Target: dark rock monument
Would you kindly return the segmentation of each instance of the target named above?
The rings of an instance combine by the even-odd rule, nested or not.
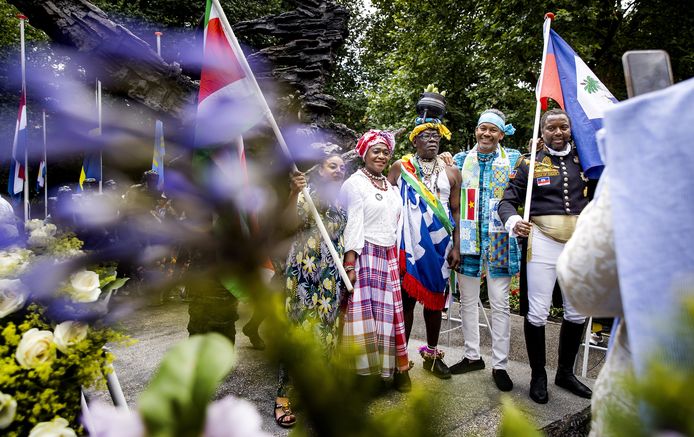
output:
[[[259,83],[271,79],[287,86],[288,94],[280,100],[279,108],[293,114],[284,114],[303,123],[300,133],[306,136],[308,142],[334,143],[345,149],[353,145],[356,139],[355,133],[345,126],[333,122],[331,114],[337,100],[323,92],[327,77],[336,65],[338,49],[345,43],[349,15],[346,9],[330,0],[290,0],[297,8],[280,14],[240,23],[232,26],[240,39],[251,36],[266,35],[279,44],[263,47],[255,47],[256,51],[249,55],[249,61],[254,67]],[[105,89],[128,97],[159,113],[177,119],[183,119],[186,110],[193,102],[197,85],[176,63],[167,64],[149,45],[123,26],[115,22],[103,11],[85,0],[7,0],[31,18],[32,25],[46,32],[53,41],[75,49],[90,59],[90,64],[99,70],[94,72],[104,83]]]
[[[344,125],[333,123],[332,112],[336,103],[335,98],[323,92],[327,77],[336,66],[338,49],[343,45],[347,36],[348,10],[332,1],[308,0],[291,0],[297,6],[295,10],[233,25],[234,30],[239,38],[261,34],[273,37],[278,43],[274,45],[260,48],[248,57],[250,62],[255,68],[256,76],[260,82],[271,79],[287,85],[297,92],[298,105],[290,105],[286,110],[296,110],[299,121],[306,124],[301,133],[309,138],[314,138],[323,143],[334,143],[345,149],[355,143],[356,133]]]

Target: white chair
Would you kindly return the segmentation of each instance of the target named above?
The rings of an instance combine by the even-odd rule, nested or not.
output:
[[[589,354],[591,349],[601,350],[606,352],[607,348],[602,346],[592,345],[591,346],[590,342],[592,331],[592,317],[588,318],[587,328],[585,334],[584,341],[581,345],[584,351],[583,356],[582,371],[581,376],[586,377],[588,365]]]

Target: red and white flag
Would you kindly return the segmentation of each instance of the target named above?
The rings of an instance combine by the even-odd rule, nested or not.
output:
[[[25,170],[23,165],[27,141],[26,137],[27,131],[26,97],[23,89],[20,96],[20,103],[13,144],[8,189],[9,195],[16,195],[22,192],[24,188]]]
[[[223,11],[211,0],[207,0],[205,20],[203,58],[199,92],[195,142],[197,147],[209,147],[229,144],[237,137],[258,123],[263,118],[263,106],[252,79],[250,69],[244,69],[243,64],[248,65],[231,29],[225,29]]]

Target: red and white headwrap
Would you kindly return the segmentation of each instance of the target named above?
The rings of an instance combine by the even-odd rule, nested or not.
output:
[[[370,147],[377,144],[384,144],[391,153],[395,146],[395,140],[394,136],[391,132],[372,129],[365,133],[358,141],[355,149],[359,156],[363,159]]]

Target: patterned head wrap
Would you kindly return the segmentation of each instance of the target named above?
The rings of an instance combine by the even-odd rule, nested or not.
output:
[[[376,130],[372,129],[365,133],[358,141],[355,149],[361,158],[363,159],[369,148],[377,144],[384,144],[391,153],[395,146],[395,140],[394,136],[391,132],[383,130]]]
[[[497,114],[491,111],[487,111],[482,113],[478,121],[477,126],[483,123],[490,123],[496,125],[506,136],[510,136],[514,134],[516,130],[512,124],[505,124],[504,120]]]
[[[425,119],[418,117],[415,121],[416,126],[413,130],[409,135],[409,140],[414,143],[414,138],[422,132],[428,129],[434,129],[438,131],[440,135],[450,141],[451,137],[451,133],[447,127],[438,119],[427,118]]]

